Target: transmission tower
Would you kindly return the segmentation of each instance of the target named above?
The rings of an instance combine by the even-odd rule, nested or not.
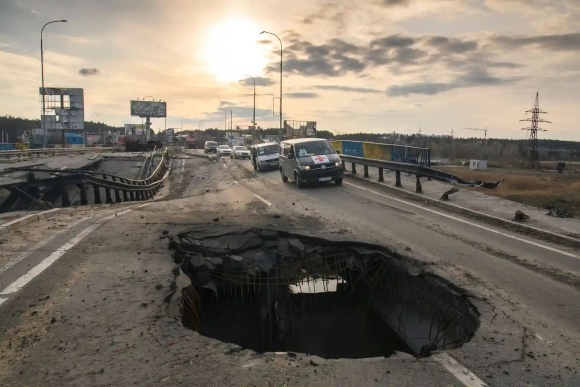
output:
[[[551,123],[550,121],[544,120],[539,118],[540,114],[547,114],[547,112],[543,111],[539,108],[539,94],[537,91],[535,101],[533,109],[526,111],[526,113],[531,113],[532,117],[519,121],[527,121],[531,122],[530,127],[526,128],[522,128],[522,130],[527,130],[530,134],[529,150],[528,157],[526,163],[533,169],[540,168],[540,164],[538,148],[538,131],[548,131],[538,127],[539,122],[546,123]]]

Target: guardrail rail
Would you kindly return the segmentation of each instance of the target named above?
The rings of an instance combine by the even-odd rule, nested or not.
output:
[[[0,151],[0,158],[4,158],[8,159],[12,157],[31,156],[49,155],[64,154],[80,153],[93,152],[100,152],[111,151],[115,148],[109,147],[80,147],[78,148],[41,148],[37,149],[15,150],[8,150]]]

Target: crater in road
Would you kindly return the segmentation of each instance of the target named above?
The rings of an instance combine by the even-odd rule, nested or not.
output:
[[[479,314],[462,290],[429,271],[426,265],[381,246],[350,242],[340,242],[265,229],[252,229],[203,238],[194,232],[179,233],[170,244],[175,262],[179,264],[169,310],[181,319],[183,325],[203,335],[259,352],[287,351],[313,354],[328,359],[388,356],[399,350],[427,357],[433,350],[455,348],[470,340],[479,326]]]

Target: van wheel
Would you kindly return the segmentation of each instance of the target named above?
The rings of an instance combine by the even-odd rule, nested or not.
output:
[[[343,178],[342,177],[340,178],[335,179],[336,186],[337,185],[342,185],[343,181]]]
[[[303,183],[301,183],[297,173],[295,171],[294,175],[294,179],[297,187],[299,189],[303,188]]]
[[[281,178],[283,182],[287,182],[288,181],[288,177],[285,176],[281,167],[279,171],[280,171]]]

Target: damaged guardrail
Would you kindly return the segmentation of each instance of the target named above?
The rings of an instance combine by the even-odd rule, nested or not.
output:
[[[129,179],[110,174],[85,170],[64,170],[29,168],[11,168],[12,171],[43,172],[53,175],[53,177],[25,182],[10,187],[11,194],[2,205],[1,212],[5,212],[20,200],[31,202],[45,202],[51,206],[61,197],[61,207],[68,207],[72,206],[70,187],[77,187],[80,195],[80,205],[97,204],[103,204],[102,196],[104,196],[106,204],[133,201],[151,200],[163,185],[170,173],[171,163],[169,154],[166,149],[161,155],[161,160],[153,172],[146,179]]]
[[[41,148],[37,149],[17,150],[12,150],[0,151],[0,158],[4,158],[8,159],[12,157],[27,156],[36,156],[40,157],[40,155],[49,155],[66,154],[83,153],[91,151],[111,151],[115,148],[107,147],[83,147],[81,148]]]
[[[491,189],[496,188],[500,185],[503,180],[497,182],[469,181],[464,180],[459,177],[446,172],[437,170],[432,168],[420,165],[389,161],[363,158],[364,157],[351,156],[340,154],[340,157],[344,164],[347,162],[351,163],[351,174],[357,174],[356,164],[364,166],[364,177],[369,178],[368,167],[373,167],[378,168],[379,174],[378,181],[384,181],[384,169],[393,170],[396,174],[396,186],[401,188],[401,172],[416,175],[416,193],[423,193],[420,177],[441,181],[455,185],[461,185],[475,187],[479,187]]]

